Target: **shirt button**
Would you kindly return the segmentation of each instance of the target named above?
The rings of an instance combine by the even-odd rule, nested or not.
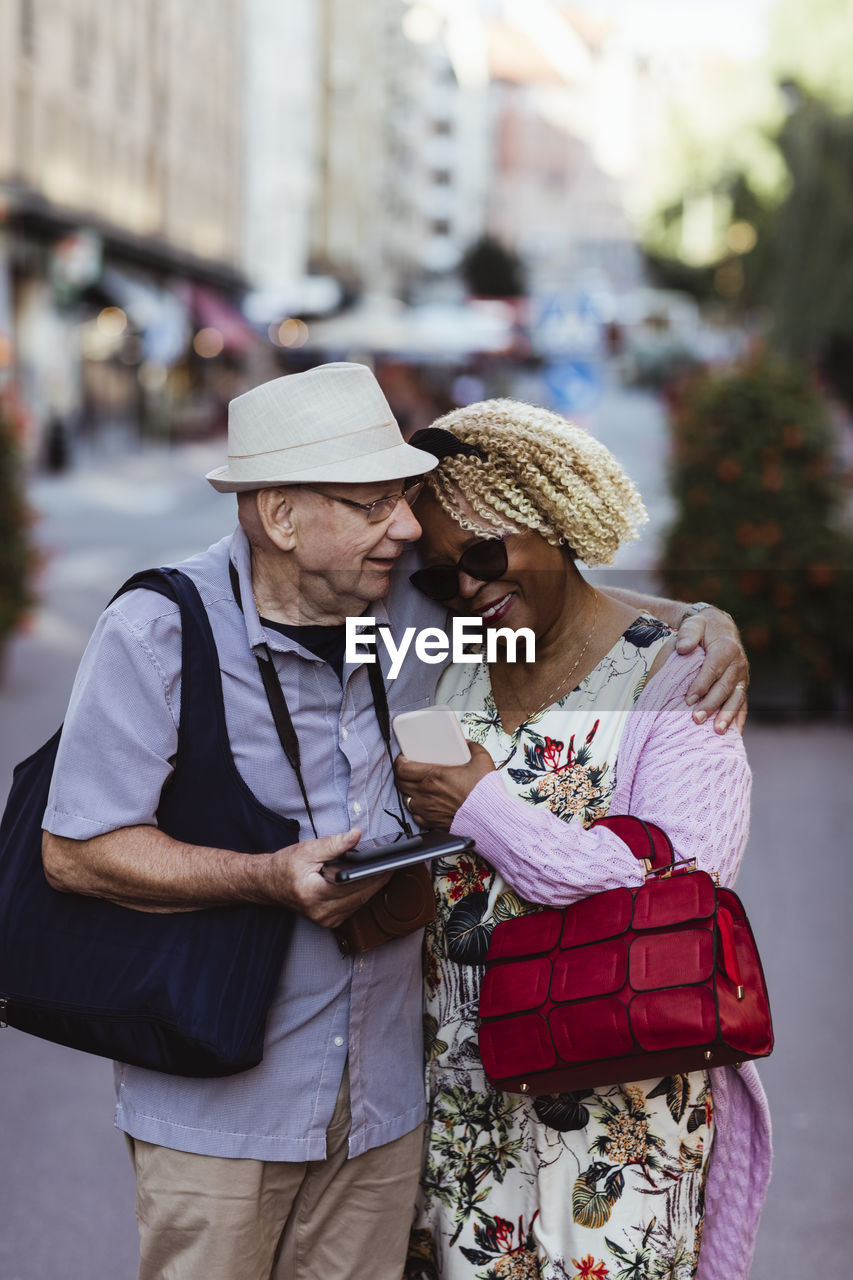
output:
[[[336,1036],[334,1039],[334,1043],[336,1047],[342,1047],[344,1043],[344,1039],[340,1036]]]
[[[359,801],[353,802],[353,811],[356,815],[360,815],[362,811],[362,807]]]
[[[345,727],[341,727],[340,732],[341,739],[345,741],[348,737],[348,731]]]

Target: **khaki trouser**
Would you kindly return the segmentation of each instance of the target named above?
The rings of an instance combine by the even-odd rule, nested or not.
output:
[[[350,1126],[348,1075],[346,1071],[327,1136],[327,1159],[300,1163],[199,1156],[128,1138],[137,1178],[137,1210],[141,1255],[139,1280],[401,1280],[421,1166],[423,1127],[395,1141],[347,1161],[347,1142]]]

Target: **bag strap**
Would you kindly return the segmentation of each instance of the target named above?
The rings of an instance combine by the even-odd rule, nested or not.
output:
[[[262,647],[263,656],[256,655],[262,681],[277,733],[286,757],[297,778],[303,800],[315,838],[318,834],[308,798],[301,767],[301,755],[299,742],[284,694],[281,687],[268,646],[265,643]]]
[[[383,811],[400,824],[403,837],[409,838],[414,834],[406,816],[406,811],[401,793],[396,781],[394,770],[394,758],[391,743],[391,734],[390,715],[384,680],[378,660],[375,664],[367,664],[368,676],[372,692],[375,711],[391,768],[399,814],[393,814],[388,808]]]
[[[674,850],[668,835],[659,827],[633,815],[614,815],[600,818],[591,823],[591,827],[601,826],[610,830],[626,844],[634,856],[645,864],[647,871],[666,869],[674,864]]]
[[[181,683],[182,689],[180,722],[178,732],[179,754],[186,761],[203,748],[212,735],[227,736],[218,653],[206,610],[197,588],[191,579],[178,568],[160,567],[140,571],[128,579],[116,592],[109,603],[113,603],[123,594],[136,589],[151,590],[176,603],[181,612]]]

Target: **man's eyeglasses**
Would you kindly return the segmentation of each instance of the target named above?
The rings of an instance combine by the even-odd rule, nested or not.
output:
[[[405,500],[410,506],[415,502],[423,487],[423,480],[419,480],[407,483],[401,492],[383,497],[366,504],[338,495],[324,492],[309,485],[303,485],[302,487],[338,503],[353,507],[365,512],[369,524],[381,523],[390,518],[400,501]]]
[[[507,571],[508,559],[505,539],[494,538],[475,542],[466,549],[455,564],[439,564],[423,568],[410,575],[410,581],[421,593],[436,601],[447,602],[459,594],[459,575],[460,571],[473,578],[485,582],[497,580]]]

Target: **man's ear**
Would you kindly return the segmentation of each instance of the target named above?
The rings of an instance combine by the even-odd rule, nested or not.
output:
[[[290,486],[274,488],[265,488],[257,493],[257,514],[265,534],[278,549],[286,551],[294,550],[296,543],[298,521],[291,500],[292,490]]]

